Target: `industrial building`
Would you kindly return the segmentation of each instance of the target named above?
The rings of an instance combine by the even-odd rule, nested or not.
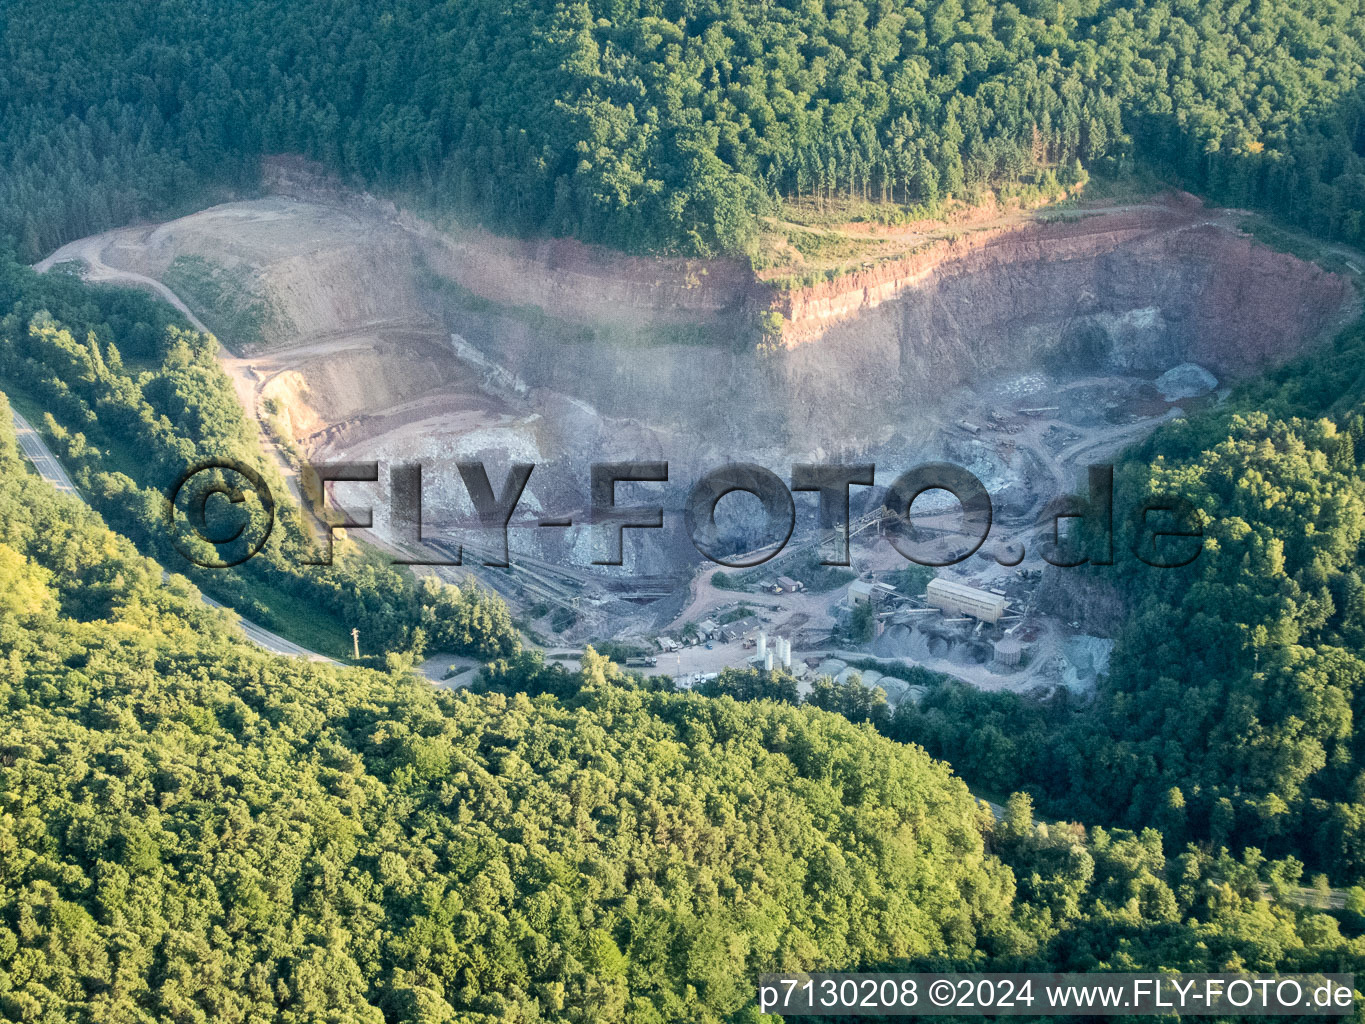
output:
[[[893,586],[881,582],[860,580],[854,580],[848,587],[847,601],[850,607],[855,607],[860,604],[869,603],[875,604],[895,597],[897,592]]]
[[[720,628],[720,638],[727,642],[738,640],[748,635],[759,625],[759,619],[755,616],[748,617],[726,624]]]
[[[998,623],[1009,604],[1005,597],[963,584],[939,578],[929,581],[926,594],[927,602],[949,616],[969,616],[988,623]]]
[[[869,582],[861,580],[855,580],[848,585],[848,602],[851,607],[867,603],[876,603],[880,592]]]

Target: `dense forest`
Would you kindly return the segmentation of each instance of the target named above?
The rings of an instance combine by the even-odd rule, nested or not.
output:
[[[63,0],[9,10],[0,19],[0,237],[30,260],[66,241],[141,216],[182,211],[255,183],[261,154],[303,153],[357,183],[506,231],[568,235],[631,249],[705,253],[747,251],[762,217],[784,198],[843,196],[933,207],[945,196],[972,197],[989,187],[1058,176],[1075,181],[1080,166],[1122,171],[1139,162],[1168,180],[1227,203],[1267,207],[1323,234],[1365,239],[1365,9],[1360,0],[1318,0],[1308,9],[1287,0],[912,0],[763,0],[627,0],[341,3],[316,1],[233,4],[197,0],[148,6]]]
[[[266,459],[225,374],[217,363],[217,340],[189,329],[171,307],[142,293],[119,288],[91,288],[63,272],[40,275],[0,254],[0,386],[18,387],[42,407],[49,438],[75,480],[108,521],[172,571],[184,573],[204,589],[247,616],[290,633],[295,621],[332,622],[331,632],[300,638],[341,654],[352,626],[365,633],[367,651],[381,662],[386,654],[410,660],[427,652],[444,651],[490,657],[510,654],[520,644],[505,606],[476,588],[417,582],[385,557],[350,544],[337,544],[332,566],[309,565],[323,557],[278,471]],[[220,552],[190,531],[173,532],[166,522],[166,495],[188,467],[205,458],[231,458],[257,470],[277,497],[276,524],[260,554],[235,569],[200,568]],[[283,607],[301,611],[288,622],[277,621]]]
[[[1156,825],[1169,839],[1297,856],[1343,885],[1365,876],[1365,655],[1365,325],[1359,323],[1322,348],[1246,385],[1219,407],[1172,422],[1126,453],[1117,470],[1116,491],[1126,495],[1182,495],[1199,511],[1205,541],[1200,556],[1184,568],[1157,571],[1137,560],[1131,523],[1115,522],[1117,564],[1069,570],[1052,578],[1057,586],[1081,589],[1068,615],[1087,602],[1124,608],[1111,670],[1092,700],[1061,690],[1046,699],[985,692],[916,667],[875,664],[927,689],[923,699],[889,707],[882,693],[851,681],[817,680],[804,702],[874,726],[893,739],[920,744],[990,793],[1027,792],[1052,816],[1132,828]],[[800,704],[795,680],[783,674],[728,671],[700,691],[712,695]],[[534,687],[561,694],[572,680],[538,672]]]
[[[1247,386],[1223,407],[1168,425],[1126,455],[1115,486],[1128,494],[1161,493],[1185,495],[1200,510],[1206,541],[1202,555],[1186,568],[1152,572],[1125,561],[1129,541],[1119,529],[1116,566],[1089,569],[1085,585],[1114,589],[1126,610],[1109,678],[1089,705],[1064,693],[1042,702],[946,684],[932,687],[924,703],[899,707],[887,733],[923,744],[981,785],[1006,792],[1027,787],[1054,813],[1093,822],[1156,824],[1170,837],[1296,853],[1337,879],[1359,879],[1365,868],[1365,620],[1362,542],[1365,538],[1365,328],[1355,326],[1327,348]]]
[[[0,851],[0,1017],[17,1021],[452,1021],[696,1022],[757,1019],[751,981],[759,969],[872,966],[1202,968],[1352,970],[1365,952],[1355,911],[1336,917],[1291,899],[1301,864],[1163,847],[1161,836],[1036,824],[1022,796],[998,824],[941,763],[831,713],[778,703],[650,692],[590,651],[566,696],[439,693],[402,670],[341,669],[268,656],[234,635],[223,614],[203,606],[181,576],[169,578],[76,500],[58,494],[24,468],[0,400]],[[495,678],[564,673],[521,653],[492,667]]]
[[[1365,0],[911,0],[631,0],[118,4],[60,0],[0,10],[0,255],[0,361],[0,387],[27,405],[91,504],[57,494],[25,467],[0,402],[0,1019],[17,1021],[696,1022],[757,1020],[752,978],[766,969],[1365,970],[1365,637],[1365,328],[1243,389],[1224,405],[1168,425],[1124,457],[1120,491],[1183,493],[1201,510],[1207,544],[1190,567],[1162,572],[1077,570],[1077,586],[1109,588],[1126,613],[1110,676],[1091,700],[986,693],[910,668],[925,697],[890,709],[880,691],[824,678],[803,701],[790,676],[731,670],[692,694],[624,672],[590,649],[572,671],[522,647],[505,605],[479,589],[426,582],[349,541],[326,567],[296,506],[283,499],[262,554],[236,569],[202,570],[185,559],[165,524],[166,489],[195,460],[231,457],[288,494],[217,364],[216,342],[149,297],[22,266],[66,240],[145,216],[172,214],[259,187],[262,156],[295,153],[422,210],[513,233],[572,236],[636,251],[743,254],[784,201],[861,201],[921,209],[1015,185],[1142,169],[1223,202],[1266,208],[1323,236],[1365,241]],[[250,646],[196,588],[288,633],[290,613],[336,638],[359,626],[373,670],[276,659]],[[411,675],[412,660],[434,650],[474,655],[488,663],[474,691],[442,692]],[[1345,910],[1329,911],[1300,885],[1311,872],[1351,889]],[[994,793],[1016,792],[998,820],[952,772]]]

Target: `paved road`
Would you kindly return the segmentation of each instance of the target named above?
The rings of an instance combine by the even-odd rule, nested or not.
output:
[[[243,617],[238,614],[237,619],[239,625],[247,637],[259,646],[275,653],[329,663],[340,667],[340,663],[304,648],[278,635],[271,632]],[[206,595],[201,595],[204,603],[214,608],[233,610]]]
[[[56,490],[81,497],[68,475],[34,428],[16,411],[12,411],[13,423],[19,445],[24,454],[33,464],[42,478],[48,481]]]
[[[33,464],[40,476],[58,490],[75,496],[84,500],[59,462],[37,432],[21,414],[12,410],[13,423],[21,450]],[[340,665],[340,663],[302,647],[238,615],[238,623],[245,635],[263,649],[279,654]],[[205,595],[201,595],[204,603],[214,608],[222,609],[227,607]]]

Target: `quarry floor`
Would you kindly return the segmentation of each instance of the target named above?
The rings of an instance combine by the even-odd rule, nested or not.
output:
[[[1226,391],[1189,400],[1164,401],[1150,387],[1154,374],[1059,374],[1042,372],[987,375],[951,392],[923,417],[925,434],[979,473],[998,501],[996,524],[982,554],[941,573],[986,589],[1007,583],[1023,595],[1019,631],[1032,637],[1029,662],[1016,672],[958,657],[922,657],[914,661],[986,689],[1032,690],[1060,684],[1067,640],[1086,634],[1082,625],[1060,621],[1033,608],[1030,588],[1020,588],[1015,565],[1003,566],[992,555],[1021,544],[1030,552],[1039,529],[1037,517],[1048,500],[1078,488],[1088,466],[1112,457],[1168,420],[1220,398]],[[580,567],[522,557],[512,572],[474,567],[431,570],[455,582],[471,577],[499,591],[519,614],[548,601],[552,611],[529,623],[551,649],[573,650],[582,641],[610,639],[652,646],[654,636],[678,631],[741,599],[764,607],[771,633],[800,632],[811,640],[794,651],[796,658],[861,654],[825,643],[847,594],[844,587],[822,594],[742,594],[716,588],[710,580],[717,567],[697,559],[690,571],[677,574],[674,598],[630,608],[619,601],[571,600],[573,590],[590,595],[601,591],[600,577]],[[264,443],[298,496],[296,473],[267,428],[264,400],[285,376],[318,361],[372,358],[382,342],[447,344],[445,326],[414,311],[421,305],[400,281],[391,306],[369,297],[352,310],[345,295],[332,295],[312,320],[308,296],[300,297],[281,342],[247,353],[240,344],[222,352],[222,362]],[[243,209],[240,204],[194,214],[197,239],[240,251],[245,237],[280,261],[306,262],[309,251],[364,249],[369,199],[350,222],[329,212],[288,221],[268,202]],[[421,364],[413,364],[398,385],[375,378],[372,385],[382,393],[383,428],[399,446],[427,439],[436,420],[451,418],[452,399],[458,406],[458,429],[471,433],[501,430],[514,420],[514,406],[467,368],[445,382],[438,402],[424,388]],[[158,278],[175,248],[165,225],[121,229],[71,243],[36,266],[40,271],[68,261],[80,262],[86,279],[148,288],[178,308],[198,329],[207,330],[200,314]],[[340,393],[328,399],[342,413],[325,419],[299,409],[290,428],[306,450],[326,450],[347,427],[346,402],[356,404],[355,423],[363,426],[373,418],[374,396]],[[753,652],[738,642],[657,655],[659,673],[689,675],[745,665]],[[884,578],[907,565],[891,545],[871,532],[853,540],[853,569],[863,577]],[[1330,246],[1347,261],[1355,292],[1325,334],[1360,316],[1361,254]],[[580,621],[560,637],[547,625],[555,609],[571,606]],[[956,516],[931,509],[915,517],[918,525],[950,529]],[[783,557],[814,551],[814,541],[797,535]],[[381,533],[366,539],[393,552],[409,550]],[[1208,217],[1226,226],[1246,213],[1214,210]],[[430,679],[443,678],[452,665],[432,662],[423,669]],[[878,468],[879,484],[914,463]],[[468,682],[468,665],[457,665],[453,685]],[[318,283],[306,277],[289,287],[306,292]],[[1031,552],[1019,568],[1043,567]],[[314,377],[307,386],[325,390],[327,383]],[[257,244],[257,231],[276,232]],[[355,290],[343,280],[336,291]]]

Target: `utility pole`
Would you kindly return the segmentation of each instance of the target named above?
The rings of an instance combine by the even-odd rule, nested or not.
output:
[[[358,640],[359,633],[358,628],[352,628],[351,634],[353,639],[354,657],[357,662],[360,658]]]

